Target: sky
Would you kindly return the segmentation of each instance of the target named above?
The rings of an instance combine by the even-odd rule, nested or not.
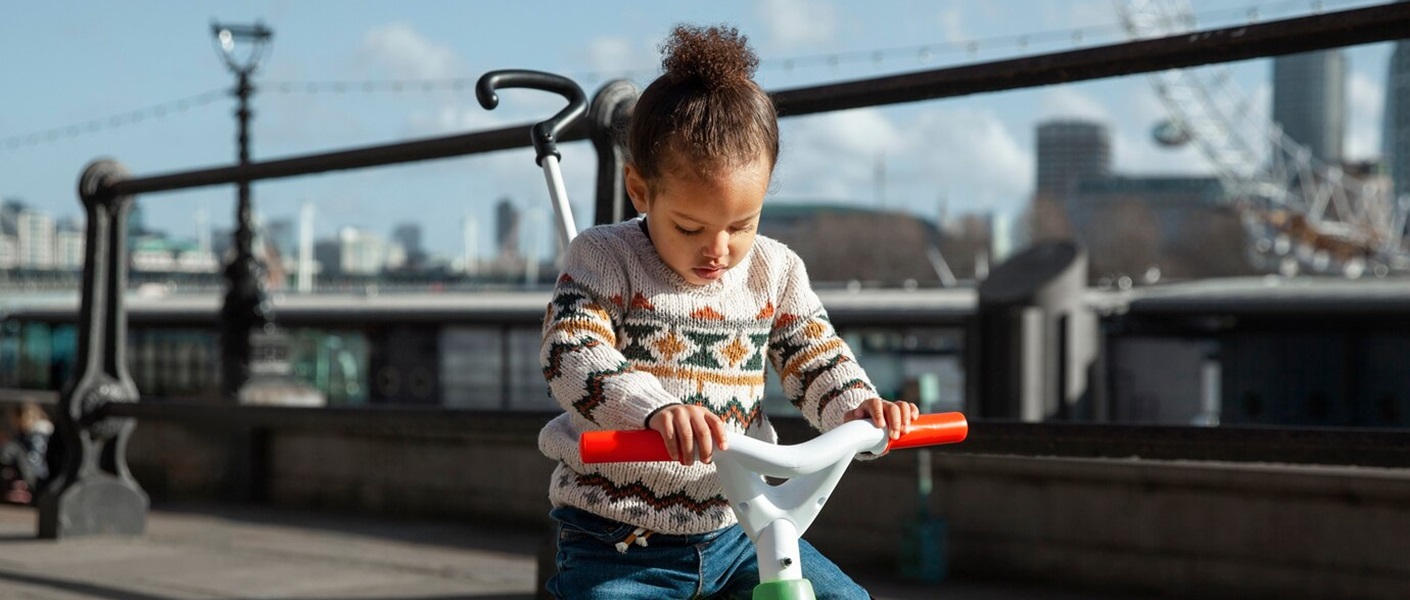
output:
[[[610,0],[575,2],[320,0],[175,0],[0,2],[0,194],[61,218],[82,216],[75,183],[86,164],[101,157],[114,158],[136,177],[233,164],[236,154],[233,82],[213,43],[210,24],[263,22],[275,35],[255,77],[251,151],[256,161],[428,138],[531,122],[557,113],[562,99],[536,90],[506,90],[499,109],[487,112],[476,103],[471,86],[435,85],[501,68],[537,69],[567,75],[591,94],[608,81],[624,77],[642,88],[658,74],[658,45],[674,24],[730,24],[746,35],[763,62],[755,80],[772,91],[1115,43],[1125,39],[1115,6],[1126,0],[873,0],[728,0],[686,3]],[[1017,216],[1033,193],[1035,127],[1046,118],[1091,118],[1111,126],[1115,171],[1134,174],[1208,174],[1212,170],[1192,146],[1172,150],[1152,143],[1149,131],[1167,115],[1147,77],[1139,76],[784,119],[782,153],[768,201],[840,203],[907,211],[929,219],[975,212]],[[489,253],[494,204],[505,197],[525,212],[526,242],[539,254],[550,249],[552,213],[544,180],[529,148],[498,153],[255,183],[254,207],[261,220],[297,219],[302,204],[313,204],[319,239],[350,225],[389,237],[396,223],[420,222],[427,250],[446,257],[464,254],[464,221],[477,222],[476,253]],[[1347,155],[1352,159],[1377,157],[1389,43],[1349,48]],[[234,188],[222,186],[149,195],[138,199],[147,225],[177,238],[196,239],[199,224],[229,228],[234,212]],[[1189,9],[1203,29],[1378,4],[1381,0],[1194,0]],[[564,178],[579,226],[591,222],[596,156],[588,142],[562,144]],[[1269,113],[1271,61],[1264,59],[1219,67],[1237,83],[1257,119]]]

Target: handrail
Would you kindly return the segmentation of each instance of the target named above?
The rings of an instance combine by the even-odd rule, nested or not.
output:
[[[135,195],[233,183],[300,176],[338,170],[356,169],[493,152],[529,146],[529,133],[532,123],[504,128],[389,144],[364,147],[256,162],[243,166],[214,167],[124,180],[112,184],[112,192],[118,195]],[[587,125],[578,123],[564,129],[558,141],[574,141],[587,139]]]
[[[771,92],[781,117],[919,101],[1088,80],[1401,39],[1410,28],[1410,10],[1395,2],[1383,5],[1077,50]],[[112,184],[111,192],[120,196],[313,174],[329,171],[362,168],[528,147],[530,123],[499,129],[250,163],[246,166],[215,167],[122,180]],[[559,142],[587,140],[588,127],[582,122],[563,130]]]
[[[781,91],[772,94],[781,117],[936,99],[1174,69],[1402,39],[1410,29],[1410,6],[1393,2],[1383,5],[1256,24],[1203,31],[1077,50]]]

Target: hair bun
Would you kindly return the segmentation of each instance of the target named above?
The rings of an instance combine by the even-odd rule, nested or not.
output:
[[[751,81],[759,62],[758,58],[748,45],[748,38],[739,34],[737,28],[722,26],[702,27],[678,24],[661,47],[663,75],[673,82],[682,83],[695,80],[708,88],[723,87]]]

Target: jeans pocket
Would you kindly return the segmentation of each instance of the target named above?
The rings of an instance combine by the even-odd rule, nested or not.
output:
[[[567,543],[592,542],[604,544],[610,547],[624,539],[634,530],[635,526],[606,518],[584,510],[571,507],[560,507],[552,510],[550,516],[559,522],[558,540],[560,545]]]

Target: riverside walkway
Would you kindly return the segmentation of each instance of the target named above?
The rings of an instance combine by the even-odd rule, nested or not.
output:
[[[0,600],[174,600],[183,599],[532,600],[535,596],[535,556],[541,535],[521,530],[498,530],[478,524],[341,515],[280,508],[201,504],[155,506],[150,514],[146,536],[136,537],[101,536],[57,541],[34,539],[36,513],[33,508],[0,504]],[[883,574],[857,574],[879,600],[941,599],[952,600],[1134,600],[1126,597],[1059,592],[1030,586],[959,582],[923,586],[903,583]]]

